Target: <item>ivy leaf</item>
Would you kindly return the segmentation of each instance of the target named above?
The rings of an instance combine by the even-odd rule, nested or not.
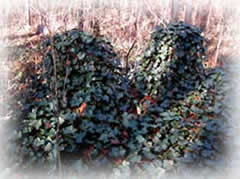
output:
[[[48,152],[52,150],[52,144],[48,142],[46,146],[44,147],[44,151]]]
[[[70,126],[69,126],[63,129],[63,134],[73,134],[77,131],[76,130],[72,125]]]
[[[68,112],[64,115],[63,119],[66,120],[74,121],[76,118],[76,114],[72,112]]]
[[[76,143],[78,144],[82,143],[83,138],[86,136],[86,132],[83,132],[76,135]]]
[[[139,135],[136,137],[136,140],[140,143],[144,143],[146,140],[143,136]]]
[[[77,55],[77,56],[79,60],[83,60],[86,56],[86,54],[82,52],[79,52]]]

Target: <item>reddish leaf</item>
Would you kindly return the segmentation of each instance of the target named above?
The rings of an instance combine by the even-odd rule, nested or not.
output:
[[[194,125],[197,127],[201,127],[201,124],[199,122],[195,122]]]
[[[151,105],[152,104],[153,104],[157,102],[157,99],[154,99],[150,96],[144,96],[144,98],[140,100],[140,104],[143,104],[144,112],[143,111],[144,115],[147,111],[147,105],[143,103],[146,101],[149,101]],[[139,109],[137,109],[137,113],[140,115],[141,114],[141,110]]]
[[[192,129],[195,134],[198,134],[200,130],[200,128],[194,128]]]
[[[113,159],[113,163],[116,165],[121,165],[123,161],[123,159],[119,158],[115,159]]]
[[[198,119],[198,115],[194,113],[190,112],[190,118],[194,119],[194,120]]]
[[[78,111],[80,115],[80,116],[84,116],[84,113],[87,107],[87,103],[85,101],[78,109]]]
[[[128,132],[127,131],[123,131],[123,133],[122,133],[125,138],[128,138],[129,136]]]
[[[154,99],[150,96],[144,96],[144,98],[139,102],[142,103],[146,101],[150,101],[150,104],[153,104],[157,102],[157,99]]]
[[[110,140],[111,144],[120,144],[120,141],[117,139],[112,139]]]
[[[46,122],[45,124],[46,128],[49,128],[47,129],[51,128],[51,126],[50,122]]]
[[[110,150],[104,149],[102,151],[102,155],[105,156],[109,151]]]
[[[24,90],[26,88],[27,84],[23,84],[20,86],[20,90]]]
[[[91,157],[91,153],[94,148],[93,144],[92,146],[88,147],[85,151],[84,149],[83,156],[85,160],[91,160],[92,158]]]

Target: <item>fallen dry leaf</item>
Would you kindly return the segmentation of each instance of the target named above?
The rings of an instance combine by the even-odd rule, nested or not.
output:
[[[78,111],[80,115],[80,116],[84,116],[84,113],[87,107],[87,103],[85,101],[78,109]]]

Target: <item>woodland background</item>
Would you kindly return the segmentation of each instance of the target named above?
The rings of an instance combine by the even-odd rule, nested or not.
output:
[[[4,40],[3,44],[10,46],[23,44],[32,45],[36,44],[39,36],[35,34],[37,25],[41,24],[46,25],[49,30],[53,33],[57,31],[63,31],[67,29],[80,28],[88,32],[92,31],[94,22],[98,21],[100,28],[100,34],[105,36],[111,40],[117,51],[122,57],[126,56],[132,44],[136,41],[133,49],[129,55],[129,59],[139,56],[145,48],[151,33],[156,25],[170,22],[181,21],[200,27],[203,31],[208,43],[208,56],[210,61],[210,65],[222,64],[221,59],[228,56],[237,55],[237,50],[239,47],[238,42],[240,38],[238,32],[240,24],[236,22],[240,17],[240,12],[236,1],[204,0],[206,1],[196,0],[169,0],[165,1],[161,0],[157,1],[153,0],[116,0],[112,1],[104,0],[96,0],[82,1],[78,0],[64,1],[57,0],[53,1],[41,0],[43,1],[23,0],[17,1],[7,1],[2,7],[0,13],[0,38]]]

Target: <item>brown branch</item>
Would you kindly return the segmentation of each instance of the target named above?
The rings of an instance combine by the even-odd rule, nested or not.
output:
[[[126,75],[128,72],[128,68],[129,56],[137,41],[138,40],[134,40],[133,44],[132,45],[128,51],[127,55],[125,56],[126,64],[126,68],[125,66],[126,70]]]
[[[59,137],[60,127],[59,109],[58,107],[59,105],[58,100],[58,96],[57,79],[57,75],[56,62],[56,58],[54,48],[54,43],[53,36],[50,30],[49,28],[49,31],[51,36],[50,40],[51,46],[51,52],[53,61],[54,69],[54,80],[55,86],[54,90],[56,101],[56,108],[55,106],[56,112],[57,121],[56,138],[56,162],[57,160],[56,165],[58,177],[60,179],[62,179],[62,172],[61,155],[59,149],[59,141],[60,135]]]

